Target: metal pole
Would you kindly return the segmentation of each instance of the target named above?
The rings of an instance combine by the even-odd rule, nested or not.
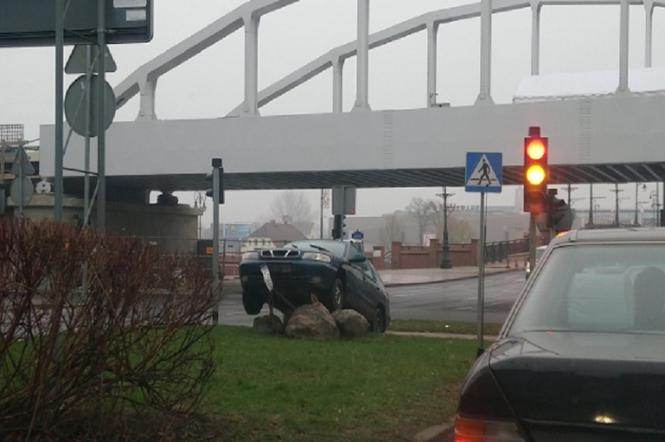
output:
[[[491,96],[491,72],[492,50],[492,0],[481,0],[481,36],[480,91],[476,102],[482,102],[493,103]]]
[[[480,236],[478,260],[479,262],[478,293],[477,317],[478,325],[478,355],[482,354],[484,350],[484,290],[485,242],[486,235],[485,224],[485,193],[481,191],[480,218]]]
[[[448,269],[452,268],[452,265],[450,257],[450,245],[449,241],[448,218],[448,214],[447,199],[455,194],[447,193],[447,187],[443,187],[443,193],[436,195],[442,197],[443,201],[443,218],[444,226],[443,224],[442,247],[442,256],[440,266],[440,268],[444,269]]]
[[[324,196],[324,189],[321,189],[320,200],[320,239],[323,239],[324,229],[323,224]]]
[[[621,14],[620,23],[620,53],[619,84],[617,92],[629,92],[629,22],[630,0],[621,0],[620,3]]]
[[[639,183],[635,183],[635,200],[634,219],[633,224],[637,226],[639,223],[638,215],[639,205],[639,200],[638,202],[639,196]]]
[[[63,105],[64,82],[64,0],[56,0],[55,5],[55,70],[55,141],[55,159],[54,196],[54,219],[57,223],[62,220],[63,212],[63,195],[64,191],[63,168],[64,160],[63,129],[64,103]]]
[[[618,183],[615,183],[615,187],[614,191],[615,195],[615,226],[619,226],[620,224],[619,209],[619,193],[620,191],[618,187]]]
[[[90,138],[91,126],[92,94],[92,73],[93,69],[92,62],[92,45],[86,45],[86,91],[85,114],[85,127],[84,168],[85,172],[84,177],[84,194],[83,201],[84,205],[83,222],[83,227],[87,227],[89,224],[89,208],[91,203],[90,198],[90,177],[89,173],[90,169]]]
[[[97,225],[98,230],[104,232],[106,229],[106,162],[105,154],[106,146],[104,118],[105,100],[105,87],[106,83],[105,74],[105,56],[106,50],[105,27],[105,12],[106,0],[98,0],[98,80],[98,92],[97,96],[98,104],[97,112],[98,134],[98,166]]]
[[[6,194],[4,178],[5,178],[5,142],[0,139],[0,216],[4,215],[6,210]]]
[[[356,101],[354,106],[354,110],[370,110],[368,99],[369,65],[369,26],[370,4],[369,0],[358,0],[357,5],[357,28],[358,34],[357,47],[357,88]]]
[[[535,267],[536,261],[536,253],[537,241],[536,234],[537,236],[536,227],[536,221],[534,213],[530,213],[529,232],[529,268],[532,272]]]
[[[590,195],[589,199],[590,203],[589,208],[589,218],[588,225],[591,226],[593,225],[593,209],[594,205],[593,200],[594,202],[593,193],[593,183],[590,183],[589,187],[590,191]]]
[[[213,159],[213,238],[212,274],[215,293],[219,286],[219,255],[220,249],[219,245],[220,239],[219,225],[220,221],[220,211],[219,207],[220,199],[220,167],[217,166],[217,159]]]
[[[18,206],[18,212],[19,216],[23,216],[24,209],[23,198],[24,193],[23,182],[24,175],[23,166],[23,147],[19,145],[15,162],[19,164],[17,177],[18,181],[18,187],[19,201],[15,202]]]

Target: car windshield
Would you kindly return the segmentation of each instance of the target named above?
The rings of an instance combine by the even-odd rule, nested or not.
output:
[[[287,248],[295,248],[302,251],[327,252],[337,256],[342,257],[345,255],[346,247],[345,243],[336,241],[320,241],[306,240],[304,241],[298,241],[290,243],[285,246]]]
[[[537,276],[511,328],[511,334],[518,334],[522,332],[546,330],[615,333],[665,333],[665,245],[577,245],[557,248],[552,253]]]

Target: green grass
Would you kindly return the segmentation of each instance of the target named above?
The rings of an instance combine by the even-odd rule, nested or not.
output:
[[[467,334],[474,335],[478,332],[476,323],[468,322],[440,321],[412,320],[391,320],[390,327],[390,331],[413,332],[448,333],[457,334]],[[497,335],[500,331],[502,325],[493,323],[485,323],[485,335]]]
[[[220,418],[221,434],[216,434],[222,441],[309,441],[313,440],[374,441],[410,440],[421,429],[444,422],[455,413],[459,385],[475,357],[474,342],[377,335],[351,341],[315,342],[260,335],[248,328],[220,327],[215,333],[218,369],[211,383],[205,406],[206,411]]]

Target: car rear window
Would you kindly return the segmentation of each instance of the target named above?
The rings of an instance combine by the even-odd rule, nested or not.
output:
[[[512,333],[540,330],[610,332],[665,333],[665,245],[609,245],[583,245],[565,246],[553,250],[534,281],[523,303],[511,328]]]

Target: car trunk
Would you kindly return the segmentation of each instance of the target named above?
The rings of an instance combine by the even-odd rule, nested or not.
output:
[[[665,440],[665,339],[665,335],[588,333],[584,332],[529,332],[505,341],[492,351],[490,366],[510,404],[536,441],[545,440],[601,440],[606,441],[623,440]],[[587,436],[588,428],[594,428]]]

